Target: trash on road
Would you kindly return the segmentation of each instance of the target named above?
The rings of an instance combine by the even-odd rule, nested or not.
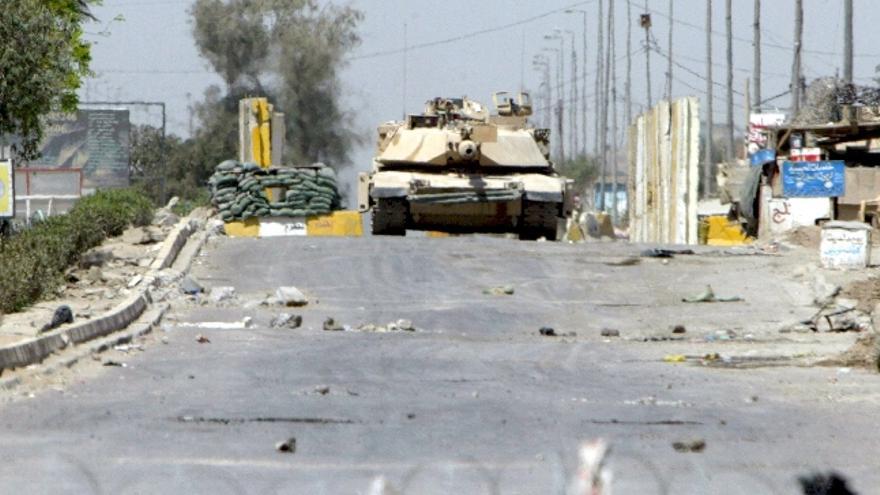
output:
[[[681,441],[677,441],[672,444],[673,449],[678,452],[683,453],[700,453],[704,451],[706,447],[706,442],[702,439],[693,439],[695,440]]]
[[[497,296],[508,295],[512,295],[515,293],[515,289],[511,286],[498,286],[490,288],[483,290],[483,294]]]
[[[663,361],[669,363],[681,363],[686,361],[686,356],[679,354],[672,354],[664,356]]]
[[[672,326],[672,333],[675,334],[682,334],[686,333],[686,329],[684,325],[679,325]]]
[[[330,386],[326,385],[319,385],[314,387],[314,392],[320,395],[325,395],[329,394],[330,390]]]
[[[745,300],[738,296],[720,297],[716,296],[711,286],[707,285],[705,291],[697,295],[683,298],[682,301],[688,303],[704,303],[727,302],[739,302]]]
[[[620,331],[616,329],[613,329],[605,328],[601,330],[600,335],[603,337],[619,337],[620,335]]]
[[[232,299],[236,296],[236,292],[234,287],[228,286],[220,286],[218,287],[213,287],[210,292],[209,296],[212,301],[216,303]]]
[[[177,327],[186,328],[199,328],[222,329],[228,330],[233,329],[243,329],[251,327],[253,323],[253,319],[250,317],[245,317],[241,320],[233,322],[180,322],[176,324]]]
[[[291,286],[283,286],[276,289],[275,297],[280,304],[290,307],[296,307],[308,305],[308,298],[298,288]]]
[[[539,334],[543,336],[553,337],[557,336],[556,330],[550,327],[543,327],[539,329]]]
[[[275,447],[278,452],[287,453],[291,453],[289,454],[295,453],[296,449],[296,438],[292,437],[288,439],[277,443]]]
[[[74,319],[73,313],[70,307],[66,305],[61,305],[54,312],[51,322],[45,325],[41,328],[40,333],[49,331],[59,327],[64,324],[73,323]]]
[[[198,334],[195,339],[196,342],[202,344],[210,343],[211,341],[205,336],[201,334]]]
[[[647,249],[642,251],[640,255],[641,257],[656,258],[672,258],[676,255],[695,255],[694,251],[690,249],[666,249],[655,248],[651,249]]]
[[[834,472],[828,473],[816,473],[805,476],[797,477],[800,484],[804,495],[856,495],[849,488],[846,479],[841,475]]]
[[[282,313],[272,318],[269,325],[274,328],[288,328],[292,329],[299,328],[302,324],[302,316],[286,313]]]
[[[105,360],[102,364],[103,366],[110,367],[126,367],[126,364],[124,363],[112,360]]]

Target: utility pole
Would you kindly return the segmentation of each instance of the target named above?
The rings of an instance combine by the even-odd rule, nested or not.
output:
[[[803,22],[803,5],[802,0],[795,0],[795,22],[794,45],[794,56],[792,70],[791,93],[792,91],[791,119],[795,119],[799,115],[801,100],[801,58],[802,44]]]
[[[726,85],[726,97],[727,123],[726,127],[727,147],[726,159],[728,163],[732,163],[735,157],[734,125],[733,106],[733,55],[732,32],[732,0],[725,0],[726,47],[727,76]]]
[[[712,156],[713,152],[713,93],[712,68],[712,0],[707,0],[706,17],[707,77],[706,101],[707,107],[705,138],[705,149],[703,179],[703,193],[704,197],[708,197],[711,193],[712,189],[711,184],[713,165],[713,160]]]
[[[612,155],[611,159],[612,173],[612,223],[616,225],[618,222],[618,170],[617,123],[616,74],[616,48],[614,31],[614,9],[612,0],[609,6],[608,20],[609,24],[608,34],[609,40],[609,60],[611,67],[610,87],[611,93],[611,102],[612,110],[611,114],[612,128],[611,137]]]
[[[651,81],[650,57],[651,51],[650,38],[651,16],[648,10],[648,0],[645,0],[645,7],[644,9],[645,13],[641,19],[641,27],[645,29],[646,68],[647,100],[647,106],[649,110],[652,106]]]
[[[674,4],[674,0],[669,0],[668,13],[669,23],[668,34],[667,63],[666,99],[671,105],[672,97],[673,73],[673,48]]]
[[[626,2],[627,7],[626,22],[627,30],[626,34],[627,38],[626,43],[626,64],[625,97],[625,119],[628,127],[632,122],[631,80],[632,38],[632,24],[634,20],[632,17],[631,6],[631,2]]]
[[[407,54],[408,48],[407,29],[407,25],[408,24],[404,23],[404,28],[403,39],[404,43],[403,58],[403,71],[402,106],[402,113],[403,119],[406,119],[406,110],[407,88]]]
[[[754,51],[753,58],[754,98],[753,111],[758,113],[762,110],[760,109],[761,101],[761,40],[760,22],[761,14],[761,0],[754,0],[753,40],[753,47]]]
[[[604,42],[603,38],[604,34],[603,19],[604,21],[603,8],[604,0],[598,0],[597,57],[597,66],[595,82],[594,103],[594,155],[601,160],[601,154],[600,135],[601,131],[600,116],[602,109],[600,103],[603,92],[603,87]]]
[[[853,0],[844,0],[844,38],[844,62],[843,67],[844,79],[849,84],[853,83]]]

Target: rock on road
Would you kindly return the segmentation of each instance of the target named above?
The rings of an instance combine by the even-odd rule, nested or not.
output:
[[[641,247],[624,244],[571,245],[514,241],[487,237],[451,238],[333,238],[217,239],[209,244],[191,274],[207,287],[234,286],[235,299],[202,305],[178,299],[160,330],[146,340],[143,352],[107,353],[125,367],[77,364],[66,383],[7,393],[0,407],[0,493],[248,493],[365,494],[374,476],[383,475],[405,494],[561,494],[576,465],[577,446],[586,439],[605,438],[611,443],[615,494],[798,493],[796,477],[814,470],[840,470],[859,493],[880,493],[877,375],[861,370],[781,365],[734,368],[704,366],[692,355],[800,356],[846,348],[854,337],[843,335],[781,335],[778,328],[811,314],[809,289],[791,273],[800,256],[730,256],[713,249],[668,260],[644,259],[638,264],[616,263],[639,253]],[[303,309],[258,305],[280,286],[297,286],[311,299]],[[718,296],[742,296],[742,302],[687,304],[681,298],[702,292],[710,283]],[[403,318],[418,330],[381,333],[356,330],[364,324],[384,325]],[[271,328],[269,321],[283,311],[303,316],[301,328]],[[678,452],[673,443],[705,441],[703,452]],[[350,331],[322,331],[327,317]],[[602,329],[619,330],[620,337],[602,338]],[[669,355],[687,356],[685,363],[664,362]],[[553,327],[556,337],[538,335],[541,327]],[[714,339],[719,330],[731,330],[732,339]],[[250,328],[228,324],[252,317]],[[684,325],[686,334],[671,334],[673,325]],[[512,294],[487,289],[512,286]],[[287,441],[288,453],[275,450]]]

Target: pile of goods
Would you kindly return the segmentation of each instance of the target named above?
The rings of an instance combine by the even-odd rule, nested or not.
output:
[[[281,168],[264,169],[253,163],[242,163],[232,160],[227,160],[219,164],[209,181],[213,205],[219,209],[222,220],[226,221],[246,219],[254,217],[302,217],[326,214],[332,211],[340,209],[341,198],[337,188],[336,175],[333,169],[319,163],[309,167]],[[267,190],[272,190],[272,200],[267,194]]]

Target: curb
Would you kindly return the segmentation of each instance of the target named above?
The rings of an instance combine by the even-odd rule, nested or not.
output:
[[[149,289],[156,283],[156,272],[171,266],[191,235],[199,228],[199,222],[188,217],[179,222],[164,241],[155,260],[140,285],[141,289],[104,315],[86,322],[78,323],[11,345],[0,347],[0,372],[39,363],[53,353],[66,347],[70,344],[80,344],[125,328],[141,316],[152,302]]]

